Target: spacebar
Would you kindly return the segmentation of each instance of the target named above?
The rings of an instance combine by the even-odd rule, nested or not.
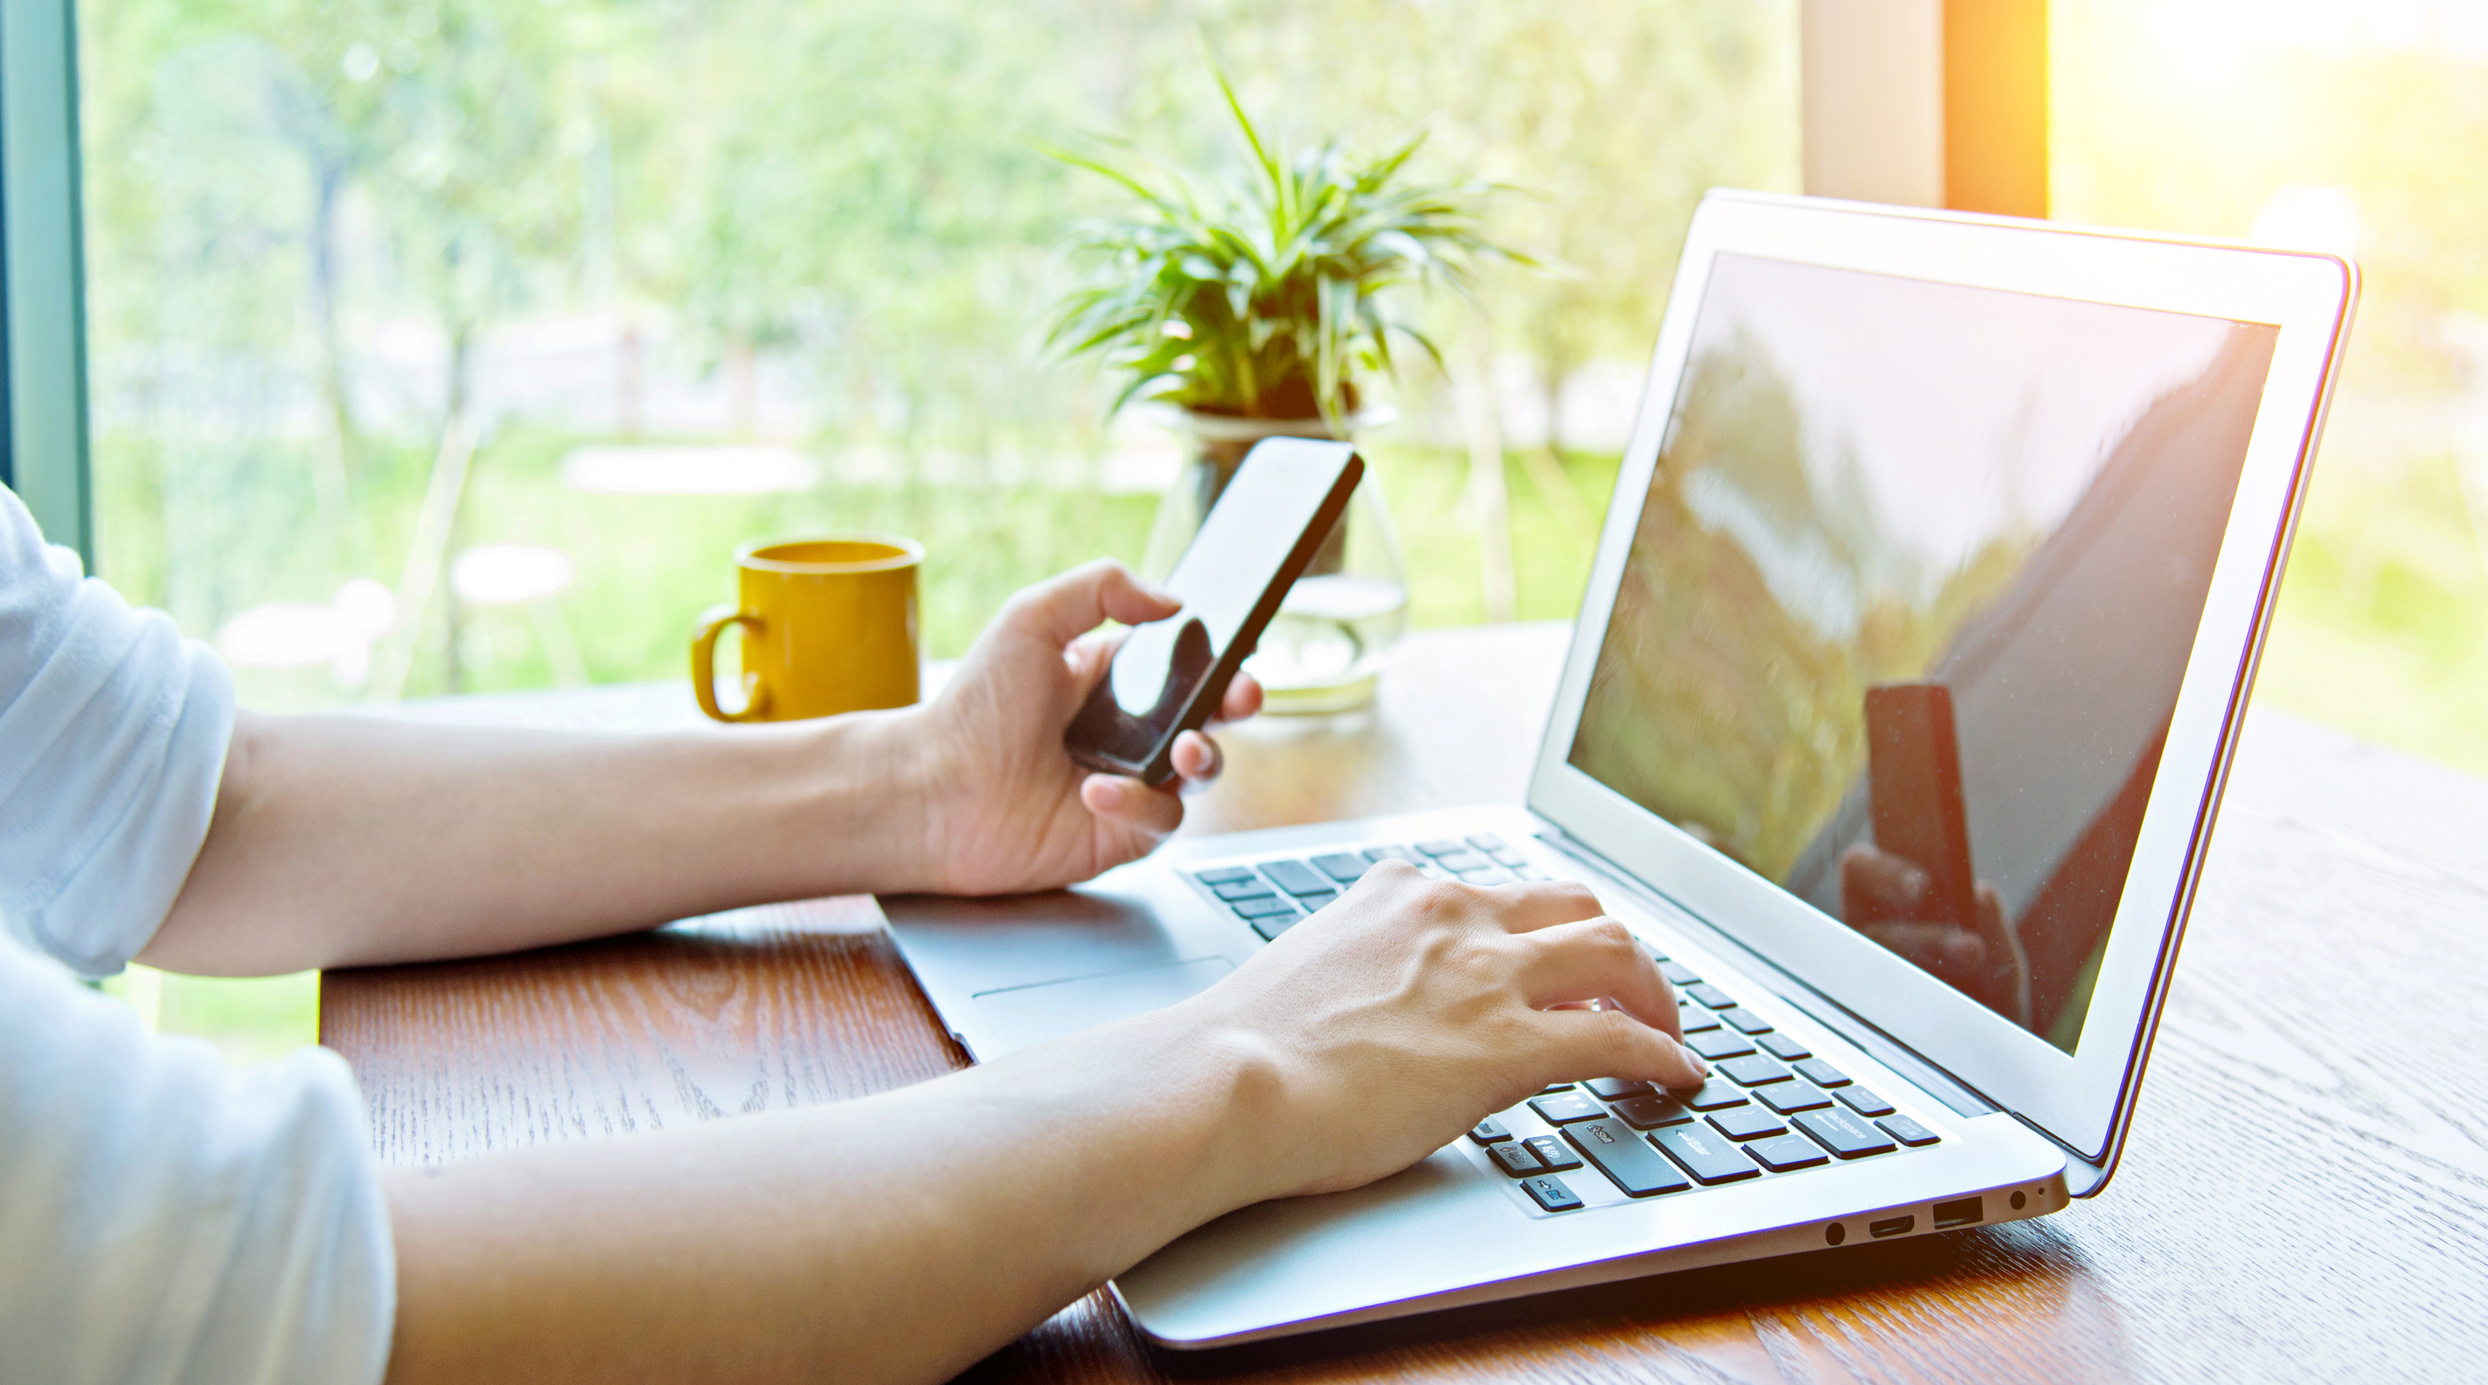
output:
[[[1610,1118],[1563,1126],[1563,1134],[1587,1159],[1629,1196],[1642,1197],[1683,1190],[1691,1186],[1684,1173],[1620,1121]]]

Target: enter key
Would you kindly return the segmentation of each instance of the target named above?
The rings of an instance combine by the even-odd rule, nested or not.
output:
[[[1563,1134],[1582,1156],[1628,1195],[1636,1198],[1686,1190],[1691,1185],[1683,1172],[1619,1120],[1608,1118],[1563,1126]]]

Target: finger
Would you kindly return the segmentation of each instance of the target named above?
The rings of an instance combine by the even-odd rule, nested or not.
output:
[[[1864,844],[1850,847],[1840,860],[1840,877],[1844,912],[1852,923],[1893,918],[1906,919],[1922,907],[1930,882],[1927,873],[1913,862]]]
[[[1110,618],[1130,625],[1166,618],[1182,608],[1179,600],[1146,587],[1113,560],[1099,560],[1017,592],[1006,604],[998,622],[1061,647]]]
[[[1183,809],[1180,799],[1171,792],[1153,789],[1129,777],[1091,773],[1081,784],[1081,801],[1097,818],[1160,839],[1173,832],[1181,824]]]
[[[1520,934],[1596,917],[1604,912],[1595,895],[1585,886],[1573,881],[1548,881],[1544,882],[1518,882],[1492,887],[1468,887],[1509,932]]]
[[[1171,758],[1176,771],[1187,787],[1205,785],[1214,780],[1223,769],[1223,753],[1213,739],[1198,731],[1186,731],[1179,734],[1172,748]]]
[[[1538,1012],[1535,1019],[1545,1043],[1553,1052],[1556,1073],[1570,1080],[1607,1076],[1652,1083],[1678,1091],[1698,1088],[1709,1077],[1709,1065],[1673,1038],[1618,1010],[1566,1010]]]
[[[1064,651],[1065,662],[1072,674],[1074,683],[1081,688],[1093,687],[1103,676],[1114,654],[1128,634],[1128,630],[1093,631],[1074,640]]]
[[[1239,670],[1232,678],[1221,701],[1217,719],[1224,721],[1240,721],[1256,715],[1261,709],[1264,699],[1264,689],[1251,674]]]
[[[1681,1019],[1673,990],[1623,922],[1607,916],[1550,926],[1526,936],[1519,980],[1532,1008],[1545,1008],[1553,1003],[1610,999],[1635,1017],[1674,1038],[1681,1038]]]

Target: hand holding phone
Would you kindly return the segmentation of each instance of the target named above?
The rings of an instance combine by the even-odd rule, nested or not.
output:
[[[1173,776],[1172,747],[1179,733],[1200,728],[1219,704],[1229,681],[1296,580],[1339,521],[1365,467],[1350,444],[1297,438],[1270,438],[1255,446],[1242,462],[1163,586],[1184,605],[1174,616],[1133,628],[1064,735],[1066,750],[1082,765],[1157,785]]]

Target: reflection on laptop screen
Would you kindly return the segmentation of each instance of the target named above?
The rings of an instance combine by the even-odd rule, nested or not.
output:
[[[1713,263],[1687,366],[1589,688],[1569,763],[2070,1053],[2075,1048],[2189,656],[2278,334],[2274,327],[1723,254]]]

